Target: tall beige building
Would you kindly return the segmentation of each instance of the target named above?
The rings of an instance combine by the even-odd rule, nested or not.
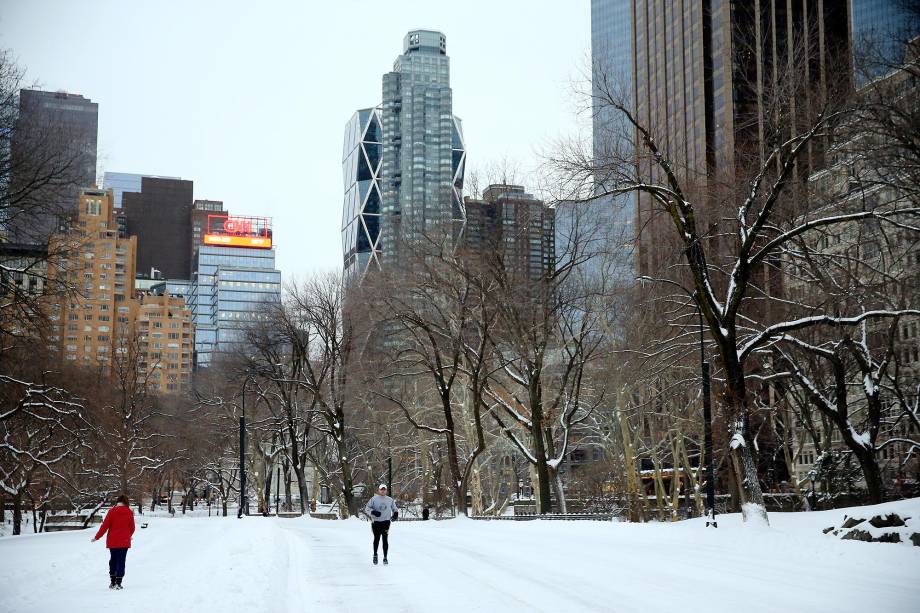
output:
[[[87,366],[111,363],[118,335],[127,333],[131,326],[131,302],[134,292],[136,249],[136,237],[119,238],[112,192],[85,188],[80,195],[77,222],[69,232],[54,237],[55,253],[62,254],[51,266],[52,273],[66,280],[72,294],[60,299],[60,306],[53,305],[55,321],[50,339],[60,350],[64,360]]]
[[[53,299],[50,304],[52,324],[49,338],[50,348],[59,350],[64,361],[83,366],[111,368],[117,361],[131,360],[139,378],[145,379],[151,392],[179,392],[190,382],[193,332],[191,314],[182,297],[135,295],[136,237],[120,238],[112,190],[83,189],[80,196],[77,221],[70,231],[53,237],[54,251],[63,255],[55,258],[50,273],[67,282],[71,291],[68,296]]]

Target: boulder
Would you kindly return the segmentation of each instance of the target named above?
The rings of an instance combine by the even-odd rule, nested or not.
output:
[[[878,537],[873,539],[874,542],[889,543],[900,543],[901,541],[900,534],[895,532],[885,533]]]
[[[822,531],[824,535],[834,530],[834,527],[832,526],[827,528],[826,528]]]
[[[916,546],[920,547],[920,533],[914,533],[910,535],[910,540],[914,546]]]
[[[842,540],[856,540],[866,542],[872,542],[872,537],[870,533],[866,531],[857,529],[853,529],[848,532],[842,537],[841,536]]]
[[[901,517],[894,513],[889,514],[884,516],[878,515],[871,518],[869,522],[873,527],[878,528],[897,527],[904,526],[905,522]]]
[[[856,518],[844,516],[845,520],[840,528],[847,529],[852,528],[861,523],[865,521],[865,519]]]

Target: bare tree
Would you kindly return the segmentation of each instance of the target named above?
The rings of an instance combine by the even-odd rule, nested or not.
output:
[[[492,328],[496,320],[496,311],[490,297],[492,281],[479,264],[465,259],[449,244],[426,239],[424,247],[409,260],[404,270],[387,271],[366,282],[368,294],[378,296],[375,323],[381,331],[378,354],[386,356],[388,365],[381,373],[380,397],[393,403],[416,430],[444,442],[456,512],[467,514],[466,498],[478,457],[487,449],[484,425],[485,389],[493,364]]]

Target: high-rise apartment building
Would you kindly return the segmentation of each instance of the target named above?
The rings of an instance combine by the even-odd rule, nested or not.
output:
[[[150,392],[179,392],[188,385],[192,366],[192,316],[183,298],[169,295],[136,295],[135,280],[136,237],[120,238],[115,215],[113,192],[87,188],[81,194],[77,221],[68,232],[53,237],[54,254],[67,254],[62,257],[55,255],[49,263],[50,274],[61,275],[77,290],[71,295],[54,297],[50,304],[52,324],[49,339],[53,349],[59,350],[63,360],[83,366],[110,368],[118,361],[134,369],[138,379],[145,381]]]
[[[275,268],[275,251],[273,245],[270,219],[212,214],[198,254],[197,272],[190,289],[189,303],[192,309],[196,330],[195,335],[196,363],[200,368],[209,366],[218,352],[245,350],[244,328],[248,325],[267,317],[266,306],[281,300],[281,272]]]
[[[184,180],[141,177],[141,192],[123,192],[122,200],[125,213],[127,234],[137,236],[137,268],[140,273],[147,275],[154,269],[160,272],[163,278],[189,278],[191,273],[192,233],[193,181]]]
[[[404,37],[402,54],[394,61],[393,71],[383,75],[382,102],[379,108],[359,111],[346,126],[343,166],[345,182],[343,221],[344,261],[346,272],[363,274],[369,266],[397,258],[404,249],[415,249],[430,240],[436,241],[445,236],[459,237],[465,220],[462,200],[465,154],[461,121],[452,114],[452,94],[445,36],[440,31],[412,30]],[[379,199],[379,218],[375,206],[374,199]]]
[[[465,251],[472,257],[479,258],[488,266],[499,266],[510,279],[516,279],[523,285],[532,285],[552,274],[555,264],[555,210],[525,191],[525,187],[517,185],[493,184],[485,188],[481,200],[465,198],[467,221],[462,244]]]
[[[96,185],[98,118],[98,104],[81,95],[59,92],[24,89],[19,92],[19,113],[12,136],[10,177],[11,189],[26,196],[7,212],[9,219],[0,219],[10,240],[25,243],[46,243],[50,235],[58,231],[76,216],[81,188]]]
[[[64,360],[84,365],[110,364],[121,338],[130,334],[133,317],[132,299],[134,292],[136,241],[134,237],[124,239],[118,238],[118,229],[114,216],[114,204],[111,192],[95,189],[85,189],[80,197],[77,222],[69,232],[53,237],[54,252],[67,254],[63,261],[54,260],[49,268],[53,274],[64,275],[76,291],[73,296],[64,296],[53,304],[51,341],[59,347]]]
[[[138,352],[137,363],[138,376],[144,379],[152,392],[175,393],[187,388],[190,382],[194,356],[194,329],[191,310],[182,296],[175,296],[165,291],[161,293],[142,294],[132,301],[134,329]]]

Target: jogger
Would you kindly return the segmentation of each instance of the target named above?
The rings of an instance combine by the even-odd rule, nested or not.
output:
[[[372,518],[373,548],[373,563],[378,564],[378,549],[381,538],[383,542],[383,563],[388,565],[388,532],[391,524],[391,520],[395,521],[398,517],[398,510],[393,499],[387,495],[387,486],[382,484],[378,488],[378,493],[372,497],[365,507],[365,512]]]

